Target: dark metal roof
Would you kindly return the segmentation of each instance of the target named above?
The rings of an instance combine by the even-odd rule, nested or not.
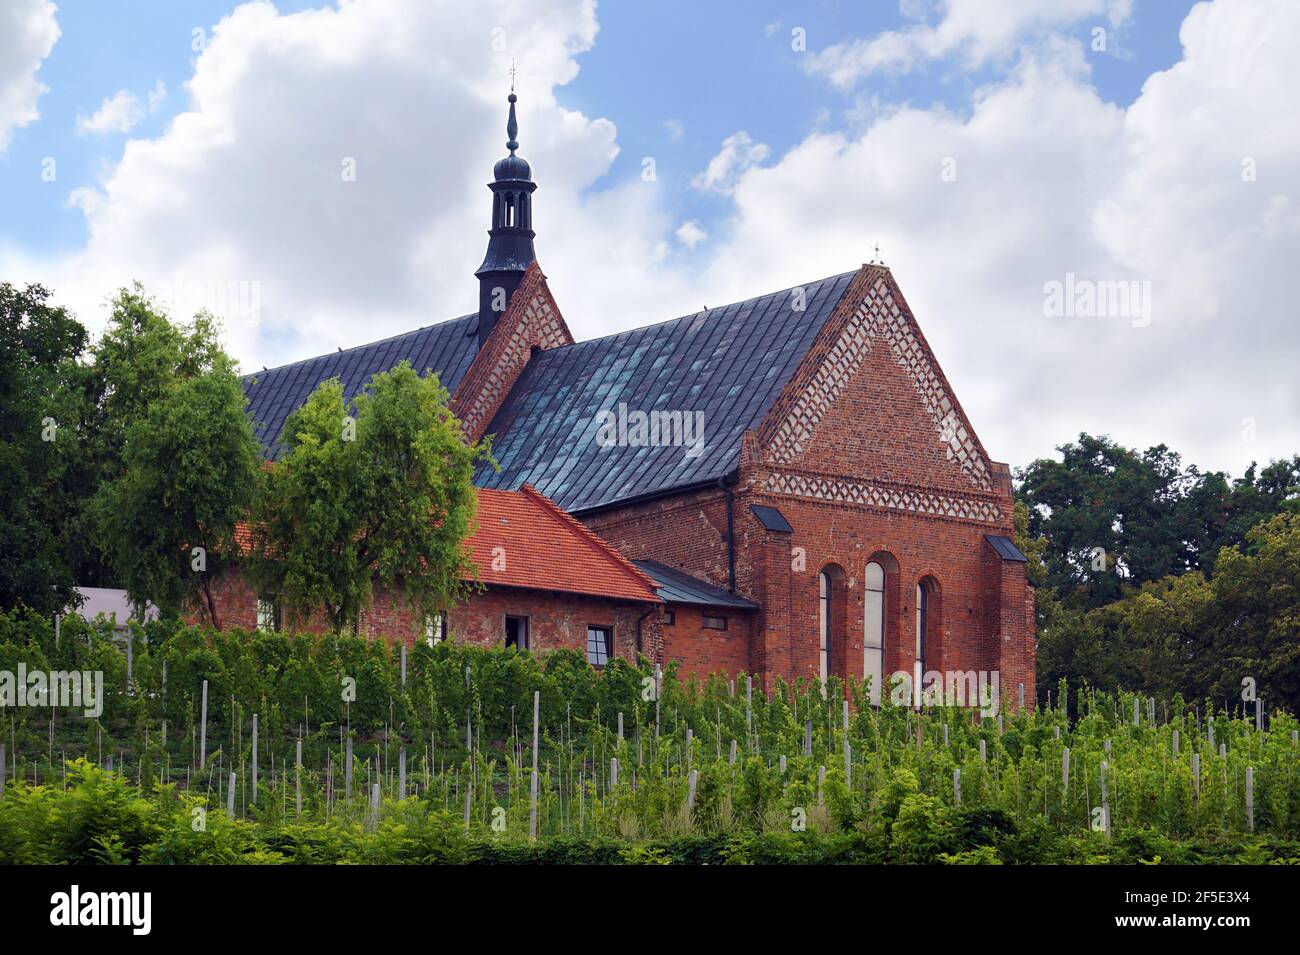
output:
[[[768,531],[783,533],[793,533],[793,529],[779,509],[770,506],[751,504],[751,509],[755,516]]]
[[[322,382],[334,377],[341,378],[346,399],[350,401],[367,384],[375,373],[388,371],[406,358],[418,373],[435,372],[446,389],[454,391],[476,354],[478,342],[475,334],[478,317],[474,314],[418,329],[392,338],[320,356],[246,376],[243,381],[249,403],[247,409],[268,458],[279,457],[281,431],[289,414],[304,404],[314,389]]]
[[[985,535],[986,540],[1004,561],[1019,562],[1027,562],[1028,558],[1017,548],[1009,537],[997,535]]]
[[[716,481],[736,468],[742,433],[760,422],[794,372],[857,273],[851,272],[802,285],[804,309],[797,312],[792,288],[654,325],[544,351],[532,358],[488,428],[500,472],[483,465],[475,475],[477,485],[514,490],[527,482],[569,512],[580,512],[623,501]],[[600,412],[617,413],[621,403],[630,411],[700,412],[703,424],[703,450],[694,457],[682,446],[601,446],[596,439]]]
[[[637,567],[660,584],[657,593],[665,602],[700,606],[747,610],[759,610],[759,605],[743,597],[653,560],[632,560]]]

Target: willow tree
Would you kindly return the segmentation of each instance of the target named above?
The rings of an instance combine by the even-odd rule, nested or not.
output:
[[[443,611],[466,592],[472,571],[467,543],[477,500],[471,478],[478,462],[489,458],[487,444],[469,445],[449,405],[449,395],[432,372],[422,379],[405,361],[390,371],[376,374],[350,405],[337,378],[321,383],[303,406],[289,416],[280,442],[286,452],[266,475],[253,516],[253,542],[247,565],[248,576],[261,593],[275,596],[290,619],[301,621],[322,610],[336,632],[355,631],[362,612],[371,605],[375,586],[400,589],[418,619]]]

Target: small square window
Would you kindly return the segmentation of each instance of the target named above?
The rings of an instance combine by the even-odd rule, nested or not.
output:
[[[521,616],[506,616],[505,621],[505,646],[525,650],[529,649],[529,621],[527,617]]]
[[[704,615],[702,619],[702,625],[704,629],[723,630],[727,629],[727,617],[723,616],[718,616]]]
[[[662,617],[662,624],[666,626],[671,626],[675,625],[675,612],[672,610],[665,610]]]
[[[257,619],[257,630],[265,632],[274,632],[280,630],[279,602],[272,598],[259,597],[257,601],[256,615]]]
[[[613,645],[612,628],[589,625],[587,632],[588,636],[587,661],[594,666],[603,667],[613,655]]]
[[[441,642],[446,639],[446,615],[440,613],[426,616],[424,626],[424,635],[427,642],[431,646]]]

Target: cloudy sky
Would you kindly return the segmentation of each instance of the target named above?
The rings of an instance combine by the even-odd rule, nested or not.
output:
[[[193,2],[0,0],[0,280],[44,283],[94,331],[113,290],[137,279],[182,315],[203,304],[223,314],[229,348],[249,371],[376,339],[474,310],[490,200],[485,183],[503,150],[507,67],[518,61],[522,153],[533,165],[538,256],[574,335],[589,338],[854,269],[881,249],[991,455],[1019,466],[1087,430],[1139,447],[1165,442],[1199,465],[1233,471],[1300,450],[1300,129],[1293,96],[1300,87],[1300,5],[1290,0],[904,0],[900,3],[593,3],[588,0]],[[1085,298],[1091,289],[1132,291],[1117,313]]]

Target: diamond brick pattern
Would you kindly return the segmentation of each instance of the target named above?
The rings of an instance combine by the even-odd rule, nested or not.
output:
[[[873,284],[805,389],[797,397],[775,431],[769,447],[769,461],[788,464],[804,451],[818,424],[855,375],[873,344],[887,344],[900,368],[908,375],[932,420],[938,440],[945,445],[945,457],[957,464],[973,486],[984,492],[993,489],[991,470],[972,434],[967,429],[926,348],[918,337],[913,323],[895,301],[887,282],[882,278]]]
[[[1003,519],[1002,509],[993,501],[914,488],[888,486],[872,482],[773,470],[768,477],[765,487],[770,493],[809,498],[841,504],[860,505],[1000,525]]]

